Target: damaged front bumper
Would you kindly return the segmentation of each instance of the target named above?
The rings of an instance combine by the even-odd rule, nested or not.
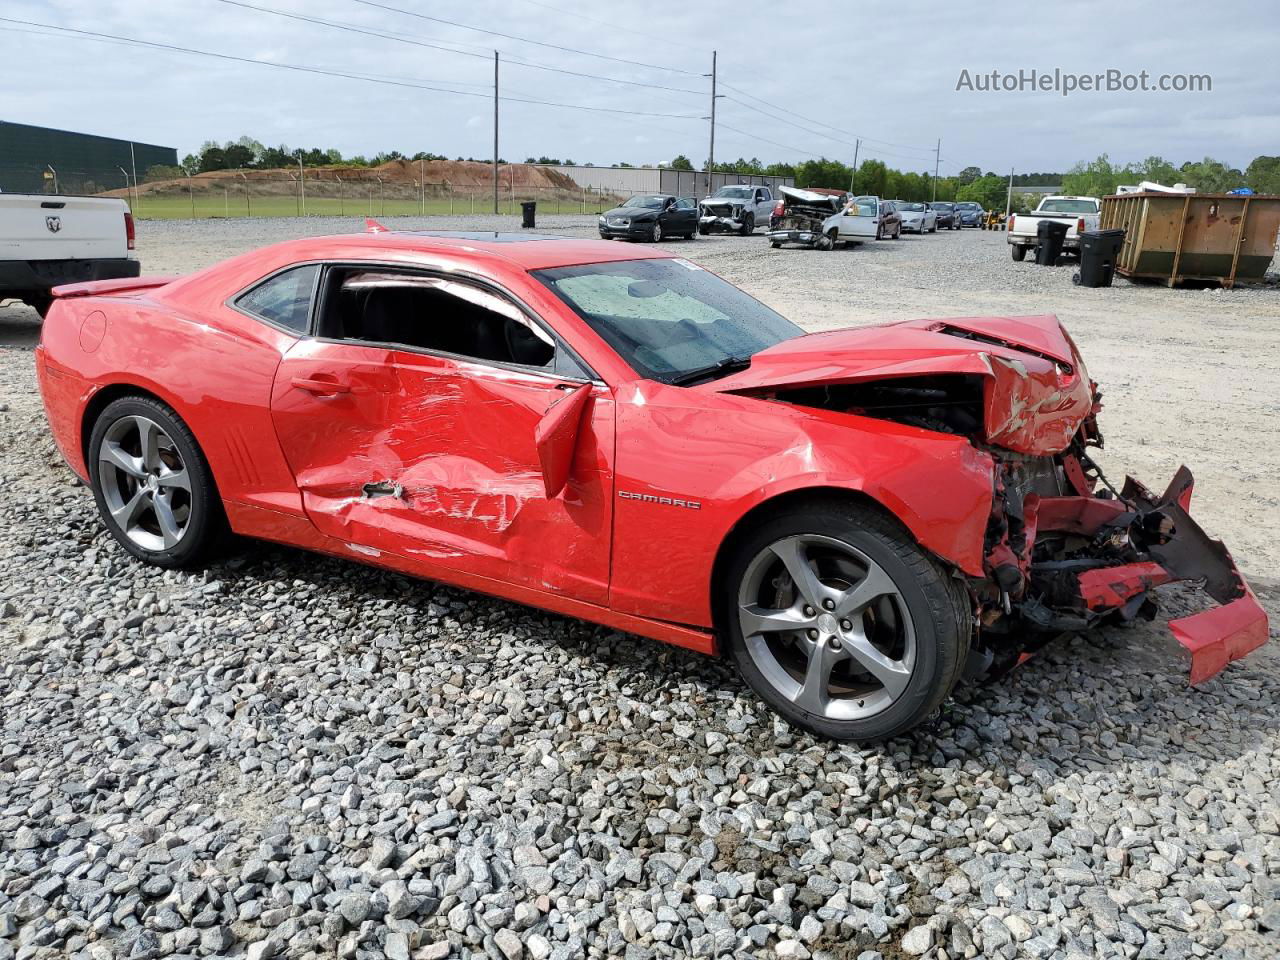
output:
[[[791,243],[810,247],[815,246],[823,235],[820,230],[782,229],[771,229],[767,234],[767,238],[770,243],[777,244]]]
[[[997,487],[998,500],[989,529],[987,567],[1000,598],[994,605],[1042,636],[1086,630],[1106,622],[1122,622],[1155,617],[1155,588],[1171,582],[1197,582],[1219,606],[1168,623],[1173,634],[1191,656],[1190,683],[1201,684],[1267,642],[1268,617],[1221,541],[1211,539],[1188,514],[1194,478],[1184,466],[1159,498],[1130,477],[1116,496],[1092,493],[1077,459],[1065,460],[1076,496],[1045,496],[1021,491],[1016,466],[1006,470]]]
[[[704,233],[727,232],[740,232],[744,226],[744,220],[741,216],[725,215],[715,215],[704,213],[699,218],[699,229]]]

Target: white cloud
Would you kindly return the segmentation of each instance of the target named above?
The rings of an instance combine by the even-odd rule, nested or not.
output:
[[[429,7],[393,0],[395,6],[616,58],[607,60],[495,37],[339,0],[251,0],[257,5],[343,22],[427,43],[458,46],[471,56],[291,20],[211,0],[104,0],[88,6],[74,0],[10,0],[3,15],[256,58],[455,89],[475,96],[380,84],[141,48],[0,30],[0,88],[5,90],[5,119],[170,144],[185,154],[205,140],[251,135],[265,142],[333,146],[348,154],[427,149],[452,156],[484,154],[491,147],[492,48],[500,48],[503,96],[691,117],[641,117],[508,101],[500,104],[503,155],[554,155],[603,164],[649,157],[706,157],[710,50],[719,50],[718,155],[790,160],[820,155],[850,160],[859,137],[862,153],[908,169],[932,170],[934,141],[941,136],[944,173],[973,164],[988,169],[1054,170],[1107,151],[1117,161],[1161,154],[1176,162],[1212,154],[1237,165],[1277,148],[1274,83],[1266,71],[1280,36],[1272,2],[1241,0],[1216,16],[1230,24],[1230,43],[1206,43],[1202,7],[1187,0],[1142,3],[1122,11],[1101,0],[1078,0],[1066,21],[1059,6],[1019,5],[997,24],[972,12],[907,0],[885,7],[820,0],[806,8],[802,33],[763,5],[757,11],[723,0],[683,5],[622,0],[606,5],[559,1],[582,12],[565,16],[524,0],[483,0]],[[955,92],[957,73],[1021,68],[1212,73],[1214,90],[1207,94],[986,94]],[[690,90],[688,94],[532,69],[516,59],[566,70]],[[669,70],[650,69],[617,60],[664,64]]]

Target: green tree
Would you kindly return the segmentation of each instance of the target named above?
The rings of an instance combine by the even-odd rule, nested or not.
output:
[[[692,171],[694,168],[692,162],[685,155],[681,154],[675,157],[669,164],[670,169],[684,171]]]
[[[994,174],[986,174],[968,184],[959,187],[956,194],[957,200],[977,202],[986,210],[996,209],[1003,210],[1006,202],[1008,186],[1007,179]]]
[[[974,166],[969,166],[962,169],[957,176],[960,185],[968,185],[982,176],[981,168]]]
[[[1280,156],[1272,156],[1262,155],[1255,158],[1249,165],[1246,171],[1246,180],[1248,185],[1258,193],[1269,194],[1280,194]]]
[[[186,171],[180,166],[157,164],[147,168],[143,176],[143,182],[150,182],[170,180],[186,176]],[[192,165],[187,169],[194,169]],[[188,156],[188,160],[194,159]]]

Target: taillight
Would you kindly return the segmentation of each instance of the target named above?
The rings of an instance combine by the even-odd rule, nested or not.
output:
[[[136,240],[134,220],[131,212],[125,211],[124,217],[127,245],[128,250],[136,250]]]
[[[1007,230],[1012,231],[1014,227],[1016,215],[1010,214],[1008,218],[1007,225]]]
[[[1077,225],[1077,233],[1080,234],[1084,233],[1086,228],[1084,218],[1079,218]]]

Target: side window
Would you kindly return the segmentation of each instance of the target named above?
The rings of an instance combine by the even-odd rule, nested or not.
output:
[[[479,285],[432,275],[375,268],[334,268],[326,275],[324,303],[319,321],[319,335],[334,339],[391,344],[414,349],[451,354],[478,361],[520,365],[585,379],[586,374],[572,356],[510,300]]]
[[[237,307],[274,325],[299,334],[306,334],[319,266],[312,264],[287,270],[272,277],[240,296],[234,303]]]
[[[770,189],[762,189],[761,192],[761,199],[767,202],[773,199]]]
[[[695,209],[693,199],[685,197],[686,198],[679,198],[676,203],[676,209],[686,211]]]

